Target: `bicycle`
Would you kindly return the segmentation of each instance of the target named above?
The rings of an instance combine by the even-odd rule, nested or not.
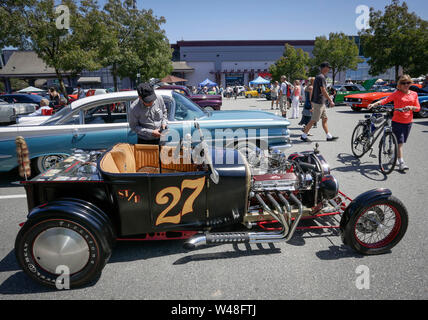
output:
[[[379,143],[379,165],[381,172],[386,175],[391,173],[394,169],[397,161],[398,143],[396,138],[392,131],[391,120],[394,112],[404,112],[406,108],[399,108],[395,109],[389,106],[385,106],[381,107],[372,108],[373,114],[369,115],[365,115],[365,120],[359,120],[359,122],[353,131],[351,139],[351,146],[352,152],[356,158],[360,158],[366,154],[370,149],[372,155],[373,148],[372,147],[382,133],[384,133]]]

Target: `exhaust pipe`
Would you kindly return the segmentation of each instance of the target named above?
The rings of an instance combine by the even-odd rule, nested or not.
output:
[[[189,239],[184,245],[184,249],[192,250],[202,245],[207,245],[223,243],[270,243],[282,241],[289,241],[292,237],[303,213],[303,207],[301,202],[290,192],[290,198],[298,207],[298,215],[290,227],[289,223],[284,219],[285,212],[271,194],[267,193],[267,198],[277,210],[278,214],[269,208],[258,192],[255,196],[264,210],[280,223],[282,227],[281,231],[261,232],[218,232],[198,234]],[[278,196],[285,205],[287,216],[291,221],[291,207],[285,197],[278,193]]]

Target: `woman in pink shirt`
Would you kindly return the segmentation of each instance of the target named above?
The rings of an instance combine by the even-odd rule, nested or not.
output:
[[[398,145],[398,161],[399,170],[404,171],[409,169],[405,163],[403,157],[403,144],[406,142],[410,132],[413,120],[413,112],[420,112],[420,106],[417,93],[408,89],[412,83],[412,78],[408,75],[404,75],[399,78],[397,86],[397,90],[392,94],[386,98],[375,103],[369,105],[368,109],[391,102],[394,102],[394,109],[404,108],[404,112],[394,112],[392,120],[392,129],[397,139]]]

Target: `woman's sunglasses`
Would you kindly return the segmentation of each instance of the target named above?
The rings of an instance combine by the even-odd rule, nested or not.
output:
[[[410,82],[401,82],[398,84],[403,85],[409,85],[412,83]]]

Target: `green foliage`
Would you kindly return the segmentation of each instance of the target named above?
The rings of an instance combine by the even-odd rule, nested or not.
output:
[[[325,36],[316,37],[314,48],[312,53],[314,57],[310,60],[310,66],[311,64],[309,75],[314,76],[319,73],[319,66],[322,62],[327,61],[331,64],[332,70],[333,84],[338,73],[350,69],[356,70],[359,63],[363,61],[359,56],[359,52],[358,47],[355,42],[343,33],[330,33],[328,41]]]
[[[370,74],[377,74],[382,73],[394,66],[396,72],[396,79],[398,75],[399,66],[403,67],[404,73],[408,73],[412,76],[416,77],[428,73],[428,22],[420,18],[414,13],[409,13],[407,5],[404,1],[401,5],[399,0],[393,0],[390,5],[386,6],[384,13],[370,9],[370,27],[360,33],[362,47],[364,51],[364,55],[369,58],[368,62],[370,66]]]
[[[0,7],[0,48],[7,46],[13,46],[21,49],[32,50],[49,66],[55,69],[60,85],[60,90],[66,95],[63,79],[63,74],[67,72],[76,75],[84,70],[97,70],[104,66],[111,66],[117,90],[117,77],[129,77],[134,80],[139,72],[142,80],[147,80],[152,77],[162,77],[168,75],[172,70],[171,56],[172,52],[164,31],[160,27],[165,21],[164,17],[156,18],[151,10],[139,10],[134,8],[132,0],[109,0],[105,5],[104,10],[100,10],[97,0],[62,0],[60,4],[68,7],[70,28],[57,28],[57,22],[63,12],[54,12],[59,1],[51,0],[2,0]]]
[[[286,44],[283,56],[272,65],[270,66],[269,71],[272,75],[272,79],[279,81],[282,74],[283,75],[287,76],[287,80],[291,82],[295,80],[304,79],[307,77],[306,73],[306,69],[309,59],[309,54],[298,47],[297,51],[292,45]]]
[[[33,50],[49,66],[55,69],[60,85],[60,90],[67,97],[63,80],[63,73],[70,72],[75,75],[79,73],[83,70],[94,70],[102,66],[94,60],[98,55],[93,42],[89,41],[97,36],[95,26],[91,24],[87,23],[87,18],[81,8],[92,1],[82,1],[80,9],[75,0],[64,0],[61,4],[67,6],[69,10],[69,28],[58,28],[57,22],[64,12],[56,13],[56,4],[54,0],[31,0],[23,1],[20,0],[16,1],[10,1],[8,8],[9,14],[4,15],[5,20],[2,23],[9,26],[15,26],[4,31],[6,35],[4,45],[14,45],[22,49]]]
[[[140,80],[146,81],[152,78],[161,78],[169,74],[172,70],[172,50],[163,30],[159,27],[166,21],[163,17],[158,18],[154,16],[152,10],[139,10],[133,7],[133,1],[109,0],[104,7],[105,12],[104,17],[108,36],[105,42],[100,45],[100,58],[104,66],[111,66],[112,74],[114,78],[121,77],[128,77],[134,80],[137,78],[137,73],[141,75]],[[115,89],[117,90],[117,83],[115,79]]]

